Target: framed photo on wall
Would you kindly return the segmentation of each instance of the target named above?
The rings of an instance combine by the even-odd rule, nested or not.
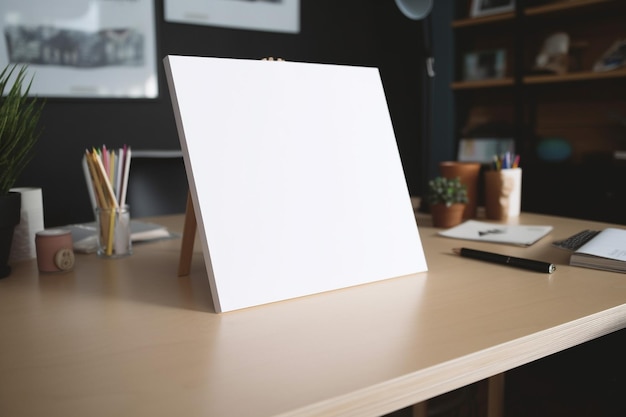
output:
[[[472,0],[470,12],[470,17],[475,17],[495,14],[514,11],[515,5],[515,0]]]
[[[181,23],[263,31],[290,33],[300,33],[300,0],[164,0],[164,13],[166,21]]]
[[[464,81],[474,81],[503,78],[505,76],[506,64],[506,51],[503,49],[496,49],[492,50],[485,50],[466,53],[464,58],[463,77]]]
[[[52,2],[48,0],[1,0],[0,5],[0,68],[8,64],[27,65],[29,75],[34,76],[30,94],[45,97],[98,98],[156,98],[158,94],[155,29],[154,0],[60,0]]]

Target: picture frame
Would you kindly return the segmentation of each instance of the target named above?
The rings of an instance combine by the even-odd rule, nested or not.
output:
[[[494,49],[492,50],[483,50],[466,53],[464,58],[463,77],[464,81],[477,81],[493,79],[499,79],[505,77],[506,65],[506,49]]]
[[[201,1],[193,0],[164,0],[164,16],[166,21],[178,23],[212,26],[246,30],[252,30],[296,34],[300,32],[300,0],[205,0]]]
[[[473,17],[492,15],[501,13],[514,11],[515,7],[515,0],[472,0],[470,11],[470,16]]]
[[[72,98],[155,99],[159,96],[156,42],[155,7],[152,0],[116,1],[62,0],[54,3],[44,0],[32,0],[28,1],[8,0],[0,3],[0,67],[11,64],[28,65],[28,76],[35,75],[28,95],[55,98]]]

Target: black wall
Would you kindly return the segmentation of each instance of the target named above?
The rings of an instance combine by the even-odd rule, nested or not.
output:
[[[422,103],[422,72],[423,68],[421,23],[404,18],[392,0],[301,0],[301,30],[299,34],[287,34],[168,23],[163,20],[163,0],[156,0],[157,66],[159,73],[159,98],[154,100],[80,99],[48,99],[42,117],[43,134],[37,146],[34,158],[21,177],[18,186],[34,186],[43,188],[45,226],[50,227],[76,222],[89,221],[93,218],[81,167],[81,159],[85,149],[95,146],[119,147],[127,143],[134,149],[180,149],[179,143],[161,61],[167,54],[258,59],[266,56],[281,57],[288,60],[379,67],[381,74],[410,192],[419,195],[422,183],[420,147]]]

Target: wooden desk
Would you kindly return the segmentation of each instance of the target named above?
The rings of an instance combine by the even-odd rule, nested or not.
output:
[[[201,252],[194,253],[190,277],[177,278],[180,239],[135,246],[134,256],[118,260],[102,260],[93,255],[78,255],[75,272],[57,275],[38,275],[35,260],[14,264],[12,276],[0,282],[0,415],[13,417],[36,416],[142,417],[179,416],[376,416],[399,409],[622,328],[626,327],[626,275],[571,267],[566,252],[550,247],[551,241],[587,228],[601,228],[607,225],[523,213],[520,223],[553,224],[556,231],[529,249],[467,242],[465,246],[554,262],[558,270],[551,276],[453,256],[450,250],[461,242],[436,236],[427,216],[417,215],[430,272],[218,315],[213,313]],[[182,230],[182,215],[156,219],[174,231]]]

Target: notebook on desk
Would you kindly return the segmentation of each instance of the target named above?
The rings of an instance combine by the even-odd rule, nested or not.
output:
[[[94,253],[97,249],[97,230],[95,222],[66,225],[62,228],[70,231],[72,236],[74,251],[80,253]],[[136,243],[174,237],[178,236],[169,232],[166,227],[154,223],[136,220],[131,220],[131,242]]]
[[[610,228],[606,228],[600,232],[586,243],[574,251],[570,257],[570,265],[610,271],[617,272],[626,273],[626,229]]]
[[[446,237],[459,239],[508,244],[522,246],[530,246],[551,232],[553,227],[549,225],[512,225],[484,222],[472,220],[468,220],[459,225],[446,230],[440,231],[439,235]]]

